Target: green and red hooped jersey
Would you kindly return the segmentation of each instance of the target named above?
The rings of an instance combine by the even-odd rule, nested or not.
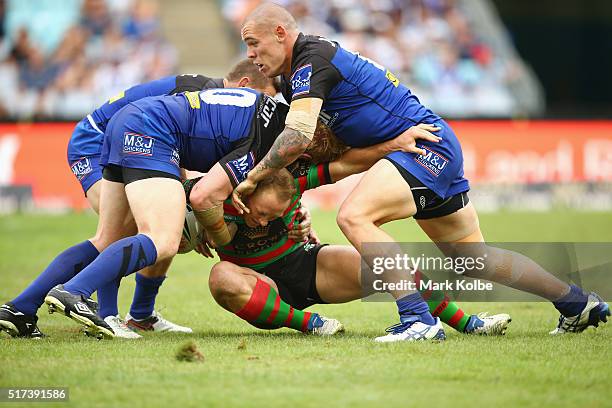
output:
[[[303,246],[305,242],[296,242],[288,238],[288,233],[293,227],[296,221],[297,211],[301,204],[300,200],[303,193],[307,190],[331,183],[329,172],[329,163],[324,163],[317,165],[312,165],[306,161],[297,161],[289,170],[294,177],[297,192],[293,197],[290,205],[282,216],[270,222],[264,227],[251,228],[245,223],[244,219],[236,210],[229,199],[224,203],[224,215],[226,222],[235,222],[239,228],[231,243],[217,250],[219,257],[223,260],[256,270],[260,270]]]

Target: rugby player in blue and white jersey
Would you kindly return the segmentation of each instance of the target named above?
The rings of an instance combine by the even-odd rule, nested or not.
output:
[[[490,280],[549,299],[561,314],[557,328],[552,333],[578,332],[606,321],[610,313],[608,305],[597,295],[561,281],[524,256],[485,245],[475,209],[468,199],[469,182],[464,178],[462,150],[458,139],[448,124],[440,117],[425,107],[392,73],[373,61],[344,49],[337,43],[324,38],[301,34],[294,19],[288,11],[278,5],[265,3],[254,10],[245,20],[240,34],[247,47],[247,54],[267,77],[282,75],[286,86],[284,94],[290,105],[285,128],[268,153],[234,191],[233,199],[237,210],[249,212],[242,199],[255,191],[257,183],[296,160],[309,144],[319,117],[347,145],[353,147],[369,146],[393,138],[418,124],[428,124],[439,138],[424,137],[415,143],[412,153],[394,152],[372,166],[341,206],[338,216],[338,224],[353,246],[364,256],[364,243],[388,243],[384,250],[391,255],[399,250],[393,238],[379,227],[389,221],[413,217],[428,236],[452,255],[463,248],[456,243],[478,243],[480,253],[487,253],[486,267],[479,271],[473,270],[465,275]],[[387,335],[376,339],[382,342],[443,339],[445,335],[439,320],[433,318],[419,292],[407,290],[389,290],[396,300],[400,321]],[[396,268],[385,273],[382,279],[389,283],[412,278]]]
[[[68,162],[75,176],[81,185],[91,207],[98,214],[102,172],[102,167],[99,163],[104,135],[110,120],[119,110],[130,103],[147,97],[216,88],[233,87],[249,87],[272,96],[277,93],[274,81],[263,76],[249,60],[242,60],[236,64],[224,78],[211,78],[201,75],[184,75],[172,76],[134,86],[109,100],[78,123],[68,144]],[[37,311],[44,301],[44,297],[51,288],[67,281],[79,272],[87,264],[76,262],[82,255],[75,252],[81,252],[93,258],[100,249],[86,240],[79,248],[72,249],[75,254],[66,253],[63,257],[50,265],[16,298],[0,307],[0,328],[13,336],[36,338],[43,336],[37,326]],[[158,291],[165,278],[170,262],[164,262],[143,270],[136,274],[136,288],[130,312],[126,319],[131,327],[143,330],[185,332],[191,332],[191,329],[175,324],[160,316],[154,309],[154,302]],[[119,281],[116,280],[97,290],[99,307],[93,302],[89,303],[114,330],[117,336],[133,338],[141,337],[125,327],[124,321],[118,317],[117,300]],[[124,221],[135,230],[134,220],[129,217]]]
[[[59,311],[86,327],[90,334],[102,337],[115,337],[115,331],[91,309],[88,299],[94,291],[143,268],[171,260],[178,250],[184,221],[186,197],[180,179],[181,169],[208,173],[194,186],[189,198],[197,220],[205,228],[208,240],[216,245],[223,245],[231,241],[232,231],[224,222],[222,203],[258,160],[265,155],[284,126],[287,107],[264,94],[245,88],[226,88],[184,93],[176,96],[147,97],[128,104],[112,117],[106,128],[100,162],[103,167],[100,200],[100,216],[96,235],[59,255],[55,262],[64,258],[66,253],[71,253],[72,261],[85,266],[75,277],[49,291],[45,299],[51,311]],[[124,220],[133,216],[138,232],[126,227]],[[77,249],[85,245],[91,249],[89,253]]]

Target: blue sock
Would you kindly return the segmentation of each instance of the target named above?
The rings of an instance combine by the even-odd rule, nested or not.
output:
[[[67,249],[55,258],[39,276],[17,297],[11,302],[17,310],[27,315],[35,315],[42,304],[46,295],[54,286],[67,282],[93,261],[99,254],[98,249],[88,240]]]
[[[156,296],[157,296],[159,288],[162,284],[166,277],[165,276],[154,278],[149,278],[137,273],[135,276],[136,284],[133,300],[130,311],[130,315],[137,320],[142,320],[152,315],[154,310]]]
[[[401,321],[403,322],[402,317],[414,316],[415,315],[419,316],[419,320],[425,324],[432,325],[436,322],[429,310],[429,306],[423,299],[420,293],[416,292],[396,300],[396,302]]]
[[[64,286],[65,290],[76,295],[82,295],[89,298],[93,292],[111,282],[133,273],[145,267],[155,263],[157,256],[157,252],[153,242],[150,238],[143,234],[139,234],[134,236],[128,237],[115,242],[102,252],[92,263],[67,283]]]
[[[585,307],[587,303],[588,299],[588,295],[584,293],[582,289],[574,285],[570,285],[570,289],[569,293],[556,301],[553,302],[553,304],[558,311],[563,315],[567,317],[577,316]]]
[[[99,308],[98,315],[103,318],[110,316],[116,316],[119,314],[118,309],[118,292],[120,284],[120,278],[110,282],[97,290],[97,297]]]

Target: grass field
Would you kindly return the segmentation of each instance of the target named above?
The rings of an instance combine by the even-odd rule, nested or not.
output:
[[[0,387],[53,386],[70,388],[70,406],[112,407],[295,406],[521,406],[561,406],[584,407],[611,406],[612,366],[608,356],[612,332],[610,325],[581,335],[551,338],[547,333],[556,325],[557,314],[551,305],[545,303],[463,304],[465,311],[509,312],[514,319],[505,338],[464,337],[448,329],[446,343],[375,344],[370,340],[396,321],[395,304],[354,302],[344,305],[315,306],[311,309],[342,320],[348,331],[343,337],[326,339],[304,336],[286,329],[273,332],[258,331],[214,304],[206,285],[211,262],[193,254],[178,257],[158,297],[157,309],[170,319],[195,328],[192,336],[148,335],[137,341],[96,341],[80,335],[78,326],[66,318],[50,316],[41,308],[39,326],[49,337],[39,341],[16,340],[0,336]],[[22,216],[0,217],[0,301],[9,300],[25,287],[56,254],[68,246],[88,237],[95,228],[96,219],[90,215]],[[504,213],[480,216],[484,234],[490,241],[612,241],[612,217],[610,213]],[[315,226],[324,242],[345,243],[332,214],[314,213]],[[201,363],[178,362],[174,357],[178,348],[188,339],[195,340],[206,359]],[[390,225],[388,230],[401,241],[425,240],[413,222],[403,222]],[[131,276],[123,281],[120,297],[120,312],[127,313],[135,280]]]

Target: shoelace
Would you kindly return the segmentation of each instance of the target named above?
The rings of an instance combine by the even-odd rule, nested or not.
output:
[[[163,316],[158,312],[154,310],[152,316],[153,317],[154,317],[158,320],[155,322],[159,322],[163,324],[169,324],[167,320],[163,318]]]
[[[403,332],[409,328],[414,324],[419,321],[418,317],[416,316],[409,316],[401,319],[404,320],[400,322],[386,328],[385,331],[388,333],[397,334]]]
[[[328,320],[319,316],[319,320],[320,318],[322,323],[320,326],[314,327],[313,327],[312,331],[313,333],[317,333],[321,331],[322,331],[325,326],[325,325]]]
[[[565,318],[562,314],[559,318],[559,319],[557,327],[559,329],[560,327],[561,329],[564,323],[565,319]]]
[[[125,321],[117,317],[113,317],[113,322],[117,324],[122,330],[131,331],[128,327]]]
[[[99,310],[99,307],[97,302],[93,300],[88,298],[84,298],[84,300],[85,304],[89,307],[91,311],[97,314]]]

